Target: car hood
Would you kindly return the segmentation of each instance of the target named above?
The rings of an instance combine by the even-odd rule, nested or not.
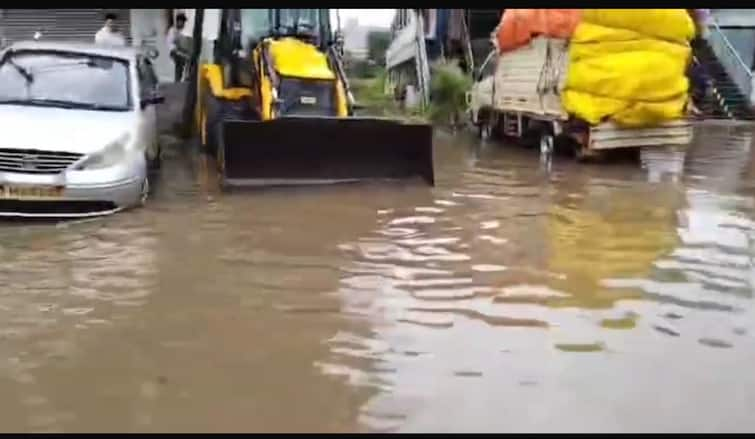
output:
[[[136,122],[134,112],[97,111],[18,105],[0,105],[0,148],[31,149],[88,154],[100,150],[111,142],[131,131]]]

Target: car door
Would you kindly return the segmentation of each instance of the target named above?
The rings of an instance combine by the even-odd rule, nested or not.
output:
[[[139,108],[139,117],[140,135],[145,146],[148,158],[152,160],[156,158],[159,152],[156,107],[153,103]],[[147,98],[157,93],[158,89],[158,82],[156,74],[150,61],[147,57],[140,56],[137,60],[137,68],[139,80],[139,90],[140,98]]]

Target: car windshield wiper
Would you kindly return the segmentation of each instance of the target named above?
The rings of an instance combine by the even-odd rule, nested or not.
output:
[[[53,64],[35,68],[33,73],[38,74],[44,72],[56,72],[77,67],[87,67],[91,68],[108,69],[104,67],[108,62],[102,62],[98,64],[98,61],[91,59],[87,59],[85,60],[81,60],[65,62],[61,62]],[[113,63],[109,62],[111,64]]]
[[[29,70],[24,67],[19,65],[11,58],[7,58],[6,62],[14,68],[17,72],[23,76],[27,83],[31,84],[34,80],[34,77]]]
[[[0,104],[16,104],[21,105],[42,106],[46,106],[66,108],[74,108],[71,102],[60,100],[42,99],[30,98],[28,99],[1,99]]]
[[[118,106],[94,103],[72,102],[68,103],[74,108],[83,109],[87,109],[105,111],[127,111],[130,109],[126,106]]]
[[[86,109],[108,111],[127,111],[128,108],[120,106],[105,105],[93,103],[87,103],[53,99],[41,98],[31,98],[29,99],[0,99],[0,104],[13,104],[39,106],[45,106],[72,109]]]

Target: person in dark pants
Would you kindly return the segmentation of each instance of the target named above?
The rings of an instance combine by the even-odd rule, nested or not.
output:
[[[170,52],[169,53],[174,63],[175,69],[175,82],[181,82],[186,61],[188,58],[188,54],[182,44],[184,39],[182,32],[183,29],[187,20],[185,14],[180,13],[176,16],[175,25],[170,28],[167,35],[167,45]]]
[[[688,70],[688,76],[690,80],[690,100],[689,102],[692,113],[696,115],[701,115],[702,113],[699,108],[702,104],[707,94],[708,88],[708,76],[704,67],[697,63],[692,62]]]

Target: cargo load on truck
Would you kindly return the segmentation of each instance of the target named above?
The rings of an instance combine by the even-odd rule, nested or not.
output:
[[[690,41],[695,35],[694,23],[684,9],[650,9],[518,10],[506,9],[495,33],[494,41],[499,52],[494,81],[493,104],[497,116],[495,122],[501,124],[504,134],[521,136],[532,120],[544,121],[552,127],[547,135],[556,136],[566,134],[582,145],[584,154],[590,150],[659,145],[685,145],[691,141],[692,127],[685,117],[689,95],[689,81],[685,73],[691,58]]]
[[[686,107],[690,84],[686,72],[691,56],[690,42],[695,32],[694,24],[685,9],[586,9],[570,41],[567,79],[562,99],[567,112],[594,125],[609,120],[626,127],[647,127],[683,118]]]
[[[527,45],[532,39],[538,36],[568,40],[571,36],[579,23],[582,9],[506,9],[502,15],[496,34],[496,40],[498,49],[503,52],[508,52]]]

